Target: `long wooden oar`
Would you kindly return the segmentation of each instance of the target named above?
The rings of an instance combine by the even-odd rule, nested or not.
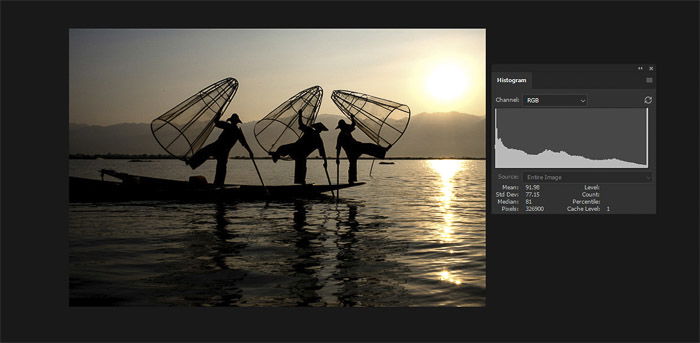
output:
[[[324,166],[324,169],[328,180],[329,186],[332,186],[332,182],[331,182],[329,174],[327,168],[327,166]],[[335,194],[335,193],[331,188],[331,192],[334,198],[336,197]]]
[[[270,196],[269,190],[268,189],[264,183],[263,179],[256,164],[254,156],[253,157],[252,153],[250,157],[253,164],[261,182],[261,183],[265,190],[268,197]]]

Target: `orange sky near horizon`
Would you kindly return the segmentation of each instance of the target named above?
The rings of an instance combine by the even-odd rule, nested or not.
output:
[[[82,124],[105,125],[128,122],[149,122],[204,87],[226,77],[235,77],[241,84],[226,113],[238,112],[244,122],[258,120],[291,96],[310,86],[319,85],[324,89],[324,97],[319,114],[341,114],[329,97],[334,89],[345,89],[369,94],[409,105],[413,113],[454,111],[483,116],[485,111],[485,29],[479,29],[130,29],[71,29],[69,37],[69,122]]]

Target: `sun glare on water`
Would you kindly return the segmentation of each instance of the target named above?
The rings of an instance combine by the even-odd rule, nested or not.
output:
[[[461,285],[462,281],[452,274],[449,270],[443,270],[439,273],[439,277],[441,281],[445,281],[457,285]]]
[[[457,160],[430,160],[429,164],[434,171],[439,174],[444,184],[449,184],[456,173],[461,170],[464,166],[464,162]]]
[[[454,232],[453,224],[456,216],[451,207],[453,201],[455,196],[454,191],[455,186],[453,179],[457,172],[463,168],[463,161],[451,160],[429,160],[428,164],[436,174],[440,176],[440,180],[437,185],[440,189],[439,195],[435,200],[438,205],[438,209],[442,216],[443,222],[437,228],[437,232],[438,239],[442,242],[452,242],[455,240],[453,236]]]
[[[455,229],[454,225],[458,215],[453,208],[453,201],[455,201],[455,177],[457,173],[464,169],[464,161],[452,160],[432,160],[427,161],[428,165],[434,172],[439,177],[437,186],[441,189],[435,200],[438,206],[437,210],[442,217],[442,223],[438,224],[435,231],[436,237],[441,243],[450,243],[455,242]],[[462,284],[462,280],[456,275],[450,271],[450,265],[445,265],[437,276],[439,280],[453,284],[458,286]]]
[[[435,67],[430,73],[426,81],[426,88],[433,98],[442,102],[447,102],[456,100],[463,96],[467,87],[467,74],[465,69],[455,63],[444,63]]]

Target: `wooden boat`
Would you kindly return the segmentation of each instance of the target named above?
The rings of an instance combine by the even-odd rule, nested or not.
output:
[[[340,189],[363,185],[364,183],[329,185],[293,185],[271,186],[264,187],[260,185],[225,185],[220,187],[209,184],[204,180],[195,177],[187,181],[174,180],[140,176],[103,169],[100,174],[114,177],[122,181],[108,181],[76,177],[70,177],[69,186],[69,197],[71,202],[131,201],[140,200],[208,201],[223,201],[312,198],[321,196],[325,193]]]

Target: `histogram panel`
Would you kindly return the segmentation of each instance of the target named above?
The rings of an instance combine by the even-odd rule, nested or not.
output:
[[[494,113],[495,160],[495,168],[648,168],[648,108],[497,108]]]
[[[487,113],[488,137],[487,163],[489,168],[487,210],[491,214],[504,215],[523,214],[527,215],[542,214],[610,215],[651,214],[656,213],[656,131],[657,115],[656,86],[657,70],[654,64],[494,64],[491,69],[490,90],[490,109]]]

